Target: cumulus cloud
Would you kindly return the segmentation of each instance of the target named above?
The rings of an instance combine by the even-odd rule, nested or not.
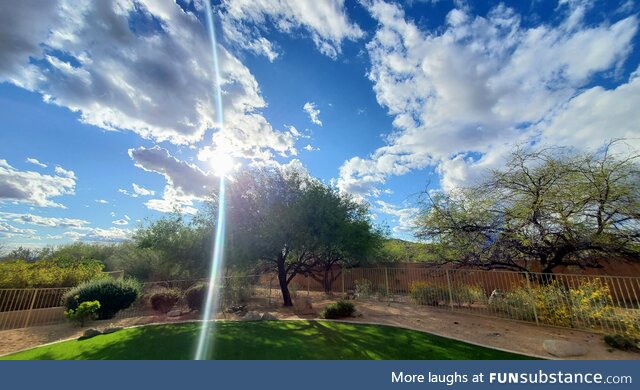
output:
[[[26,161],[28,163],[39,166],[43,168],[47,168],[49,166],[46,164],[42,163],[38,160],[34,158],[27,158]]]
[[[266,106],[255,78],[247,68],[224,48],[218,47],[225,125],[223,130],[217,122],[211,49],[207,30],[197,15],[168,0],[119,0],[79,3],[69,0],[52,0],[42,4],[38,2],[0,2],[0,50],[3,54],[0,60],[0,79],[42,94],[45,101],[80,113],[80,121],[109,130],[131,130],[145,138],[179,144],[192,144],[201,140],[209,128],[219,129],[212,143],[223,142],[249,156],[269,157],[272,150],[279,154],[292,153],[294,140],[290,133],[274,130],[259,111]]]
[[[124,219],[120,219],[112,221],[112,224],[117,225],[128,225],[128,220],[123,218]]]
[[[415,219],[419,212],[419,208],[409,207],[403,208],[381,200],[376,200],[376,210],[382,213],[396,217],[396,221],[397,225],[392,230],[397,233],[401,233],[412,232],[415,224]]]
[[[303,109],[309,116],[310,121],[318,126],[322,126],[322,123],[319,118],[320,111],[317,107],[315,103],[311,102],[308,102],[304,104]]]
[[[0,220],[0,238],[36,238],[36,229],[26,229],[18,228],[6,222]]]
[[[375,197],[388,177],[435,165],[442,178],[442,186],[452,187],[477,176],[481,170],[498,167],[514,144],[536,141],[584,147],[603,142],[612,137],[613,122],[618,126],[617,135],[629,135],[640,120],[640,113],[624,104],[607,113],[605,107],[626,98],[628,102],[639,101],[635,79],[611,92],[597,86],[584,90],[597,75],[615,74],[628,56],[633,39],[638,29],[638,18],[634,15],[596,24],[583,22],[589,2],[571,2],[559,5],[557,12],[562,16],[559,22],[528,27],[521,25],[521,16],[501,4],[484,16],[473,16],[464,8],[453,9],[447,16],[445,26],[435,31],[425,32],[406,18],[400,5],[375,0],[366,5],[370,13],[378,22],[378,29],[367,47],[371,61],[370,78],[378,102],[393,116],[394,132],[387,138],[387,144],[366,157],[352,157],[341,166],[338,184],[342,190]],[[593,106],[595,110],[586,115],[581,107]]]
[[[276,45],[263,36],[264,32],[270,30],[270,26],[274,26],[278,31],[288,33],[300,30],[309,34],[317,49],[322,53],[334,59],[341,53],[341,45],[343,40],[356,40],[364,35],[356,23],[349,22],[344,5],[344,0],[331,0],[325,1],[303,0],[224,0],[220,6],[220,15],[222,23],[223,32],[227,41],[253,53],[266,56],[271,62],[279,56],[279,50]]]
[[[317,147],[313,147],[312,145],[308,144],[302,149],[309,151],[309,152],[314,151],[318,151],[321,150]]]
[[[177,159],[170,154],[168,150],[156,146],[152,148],[129,149],[129,156],[135,161],[135,166],[149,172],[153,172],[163,175],[167,182],[162,199],[152,199],[145,203],[148,208],[163,212],[170,212],[176,209],[188,213],[193,213],[197,210],[193,206],[193,201],[205,199],[212,194],[217,187],[218,179],[213,174],[205,172],[195,165]]]
[[[5,221],[19,224],[46,227],[80,228],[86,227],[89,223],[88,221],[80,219],[51,217],[41,216],[28,213],[22,213],[0,212],[0,221]]]
[[[154,196],[156,191],[147,189],[135,183],[132,183],[132,187],[133,191],[131,192],[125,189],[119,189],[118,192],[131,197],[136,198],[140,196]]]
[[[56,207],[65,208],[62,204],[53,201],[51,198],[74,194],[76,182],[75,175],[70,175],[66,173],[62,174],[56,168],[56,175],[47,175],[32,171],[21,171],[11,166],[6,160],[0,159],[0,203],[10,201],[14,201],[42,207]],[[66,172],[72,172],[59,168]]]

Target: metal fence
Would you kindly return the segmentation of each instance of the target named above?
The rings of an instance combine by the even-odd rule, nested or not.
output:
[[[549,325],[602,332],[640,335],[640,277],[628,277],[525,273],[519,272],[424,268],[357,268],[338,271],[329,289],[333,299],[338,296],[382,304],[409,305],[414,308],[438,309],[531,322],[540,325]],[[64,288],[42,289],[0,289],[0,330],[20,328],[65,322],[61,298],[68,289]],[[227,276],[217,292],[220,298],[220,310],[241,303],[247,303],[270,307],[281,304],[282,300],[275,275]],[[163,288],[179,289],[183,295],[176,308],[187,311],[184,292],[199,280],[178,280],[162,282],[144,283],[141,295],[131,307],[118,313],[116,319],[157,315],[149,303],[149,298],[153,292]],[[295,302],[298,297],[314,300],[326,300],[325,287],[308,277],[299,276],[290,285]]]
[[[0,331],[14,329],[56,324],[65,322],[63,297],[70,288],[36,288],[32,289],[0,289]],[[277,303],[276,290],[270,287],[276,285],[271,277],[265,278],[260,275],[225,277],[217,292],[220,297],[220,305],[222,309],[239,302],[250,301],[264,303],[268,306]],[[181,297],[174,309],[188,311],[185,295],[186,290],[193,285],[204,282],[206,280],[173,280],[143,283],[140,296],[130,307],[117,313],[114,320],[136,317],[159,315],[153,309],[149,301],[150,296],[156,291],[164,289],[179,289]]]
[[[532,322],[541,325],[549,325],[609,333],[632,334],[640,336],[640,277],[597,276],[583,275],[528,273],[492,270],[389,268],[353,269],[345,271],[337,287],[347,295],[359,299],[373,299],[383,302],[393,302],[447,309],[453,311]]]

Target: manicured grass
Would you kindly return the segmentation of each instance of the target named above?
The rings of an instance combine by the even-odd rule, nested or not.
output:
[[[218,322],[215,329],[213,358],[218,359],[422,359],[530,359],[525,356],[493,350],[421,332],[385,326],[361,325],[322,321],[262,321],[258,322]],[[3,359],[33,360],[38,359],[66,360],[77,359],[192,359],[200,323],[185,323],[147,326],[127,329],[81,341],[75,340],[44,346],[3,357]]]

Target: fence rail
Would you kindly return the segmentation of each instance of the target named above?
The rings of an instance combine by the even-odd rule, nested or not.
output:
[[[520,272],[422,268],[356,268],[336,271],[329,286],[318,283],[310,277],[296,277],[289,287],[294,291],[294,301],[297,296],[313,299],[324,297],[323,293],[328,292],[354,299],[376,301],[386,304],[394,303],[525,321],[543,325],[549,325],[602,332],[640,335],[640,277],[628,277],[527,273]],[[62,298],[68,288],[48,288],[44,289],[0,289],[0,330],[22,328],[64,322]],[[255,302],[268,306],[281,303],[280,293],[276,277],[270,274],[236,277],[226,277],[218,290],[222,308],[242,302]],[[199,280],[175,280],[143,284],[142,294],[131,307],[118,313],[115,319],[155,315],[149,303],[149,296],[158,288],[174,288],[184,292]],[[178,303],[179,307],[186,307],[184,298]]]

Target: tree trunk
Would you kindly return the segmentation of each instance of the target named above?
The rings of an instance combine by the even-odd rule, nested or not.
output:
[[[283,306],[293,306],[291,296],[288,288],[287,275],[286,271],[284,258],[279,258],[277,263],[278,275],[278,279],[283,299]]]

